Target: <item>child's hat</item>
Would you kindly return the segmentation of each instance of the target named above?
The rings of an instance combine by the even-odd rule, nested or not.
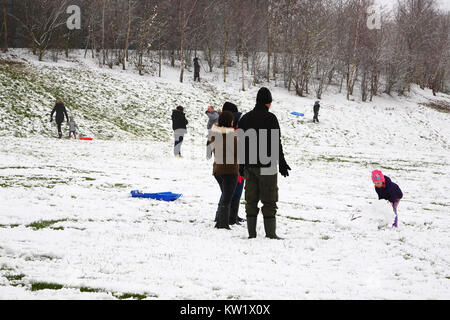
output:
[[[383,182],[383,183],[385,182],[385,178],[383,174],[380,170],[375,170],[373,171],[372,172],[372,180],[374,183],[377,182]]]

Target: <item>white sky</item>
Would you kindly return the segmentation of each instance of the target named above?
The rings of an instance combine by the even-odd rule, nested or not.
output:
[[[375,0],[375,2],[385,6],[388,8],[393,8],[394,6],[397,2],[397,0]],[[449,10],[450,12],[450,0],[437,0],[438,3],[440,8],[445,10]]]

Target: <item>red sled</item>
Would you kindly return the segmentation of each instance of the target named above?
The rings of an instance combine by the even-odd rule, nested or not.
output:
[[[92,138],[84,137],[80,137],[80,140],[88,141],[92,141],[94,139]]]

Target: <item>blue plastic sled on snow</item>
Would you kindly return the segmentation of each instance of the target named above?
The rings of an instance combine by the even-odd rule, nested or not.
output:
[[[174,201],[178,199],[183,195],[181,194],[175,194],[171,192],[153,193],[142,193],[137,190],[133,190],[132,192],[131,190],[131,196],[134,198],[148,198],[157,200],[171,202],[169,201]]]
[[[291,112],[292,115],[299,116],[303,117],[305,115],[303,113],[293,112]]]

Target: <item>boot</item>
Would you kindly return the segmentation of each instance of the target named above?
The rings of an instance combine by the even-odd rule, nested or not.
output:
[[[219,208],[219,213],[218,220],[215,226],[215,228],[222,229],[226,229],[230,230],[231,229],[229,226],[229,216],[230,206],[222,205],[220,205]]]
[[[58,135],[61,140],[62,137],[62,132],[59,132]]]
[[[256,231],[257,221],[257,217],[255,216],[247,216],[247,226],[249,235],[249,239],[252,239],[257,237]]]
[[[394,225],[393,223],[392,227],[397,228],[398,228],[398,216],[396,216],[394,221]]]
[[[280,240],[283,238],[278,237],[276,234],[276,219],[274,218],[270,218],[268,219],[264,219],[264,226],[266,234],[266,237],[270,239],[276,239]]]
[[[240,224],[240,223],[237,219],[239,209],[240,201],[238,198],[237,200],[233,200],[230,207],[229,224],[230,225]]]

